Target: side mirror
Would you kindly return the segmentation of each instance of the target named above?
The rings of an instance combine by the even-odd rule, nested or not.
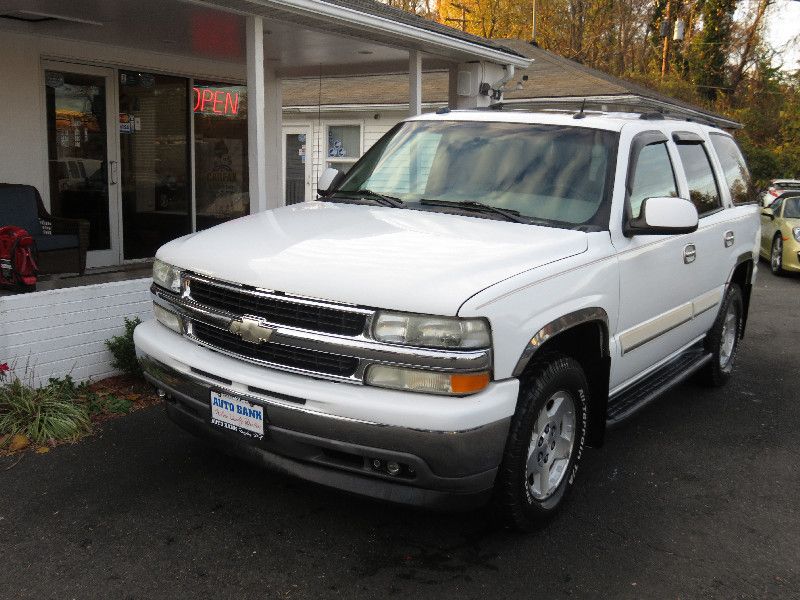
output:
[[[638,235],[673,235],[691,233],[697,230],[699,217],[695,205],[691,202],[682,198],[666,197],[655,197],[645,199],[642,204],[639,217],[628,222],[625,228],[625,235],[629,236]]]
[[[317,189],[318,194],[324,197],[330,195],[335,190],[337,185],[341,180],[343,178],[344,174],[336,169],[329,167],[323,171],[318,180]]]
[[[765,208],[761,211],[761,215],[764,216],[768,217],[772,220],[776,219],[774,213],[773,209],[769,208]]]

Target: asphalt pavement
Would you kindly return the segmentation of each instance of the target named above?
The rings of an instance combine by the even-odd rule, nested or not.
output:
[[[441,514],[401,508],[343,494],[263,470],[220,453],[171,424],[158,406],[104,425],[100,432],[78,444],[0,460],[0,598],[415,598],[727,598],[800,598],[800,278],[775,278],[762,261],[748,326],[730,385],[714,391],[690,383],[677,388],[608,436],[604,448],[587,451],[572,498],[559,517],[540,533],[524,535],[497,528],[484,513]]]

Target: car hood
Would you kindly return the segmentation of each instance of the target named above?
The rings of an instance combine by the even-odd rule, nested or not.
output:
[[[463,302],[475,293],[511,276],[587,250],[587,235],[583,232],[434,212],[372,206],[311,202],[254,214],[169,242],[158,251],[158,258],[176,266],[219,279],[292,294],[365,306],[454,316]]]

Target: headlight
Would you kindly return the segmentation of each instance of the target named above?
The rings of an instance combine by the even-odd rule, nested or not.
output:
[[[473,394],[482,390],[488,386],[490,377],[488,372],[470,373],[447,373],[415,369],[403,368],[381,365],[371,365],[367,371],[366,378],[366,383],[373,386],[408,391],[438,394],[459,395]]]
[[[153,262],[153,281],[158,285],[174,292],[180,292],[181,288],[180,275],[181,277],[181,270],[158,259]]]
[[[404,313],[379,312],[373,326],[373,336],[376,340],[389,343],[436,348],[458,348],[462,349],[489,348],[491,341],[488,321],[481,318],[468,318],[442,317]]]
[[[796,241],[800,242],[800,227],[794,227],[792,231],[794,237]]]
[[[154,304],[154,313],[157,321],[172,330],[178,333],[183,333],[183,325],[181,317],[175,313],[164,308],[157,304]]]

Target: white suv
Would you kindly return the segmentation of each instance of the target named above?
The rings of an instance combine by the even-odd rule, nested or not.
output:
[[[470,506],[492,500],[497,510],[516,527],[529,529],[558,509],[573,484],[585,445],[601,445],[606,426],[626,418],[667,389],[694,373],[713,386],[728,379],[745,325],[758,252],[759,220],[742,156],[730,135],[707,125],[638,114],[567,114],[496,111],[442,111],[403,121],[372,147],[348,173],[320,186],[321,200],[251,215],[168,243],[158,251],[152,290],[156,319],[135,329],[136,350],[149,380],[165,394],[168,415],[183,427],[241,455],[308,480],[389,501],[428,506]]]

